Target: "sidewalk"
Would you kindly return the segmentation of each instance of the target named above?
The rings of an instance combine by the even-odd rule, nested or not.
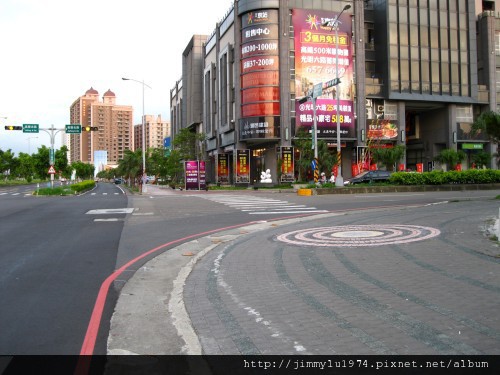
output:
[[[330,213],[309,217],[267,222],[263,221],[227,229],[184,243],[157,256],[138,270],[121,290],[112,320],[108,342],[108,354],[178,355],[193,354],[249,354],[255,350],[261,354],[497,354],[500,347],[500,323],[495,312],[500,288],[500,262],[497,245],[476,230],[492,215],[498,215],[498,201],[468,201],[446,205],[428,205],[410,209],[383,209],[368,212]],[[173,195],[187,193],[153,186],[146,194]],[[326,243],[324,247],[312,247],[317,241]]]

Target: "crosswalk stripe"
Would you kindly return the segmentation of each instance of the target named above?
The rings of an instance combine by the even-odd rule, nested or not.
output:
[[[211,195],[207,196],[199,196],[202,198],[210,200],[215,202],[220,203],[232,208],[238,209],[243,212],[253,215],[263,215],[267,214],[271,215],[275,214],[306,213],[320,213],[329,212],[326,210],[319,210],[315,207],[307,207],[306,205],[290,203],[291,202],[274,199],[232,195]]]

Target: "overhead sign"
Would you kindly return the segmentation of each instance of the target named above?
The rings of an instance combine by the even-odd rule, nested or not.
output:
[[[48,171],[48,174],[56,174],[56,173],[55,169],[53,165],[51,165]]]
[[[39,124],[23,124],[22,130],[23,128],[23,133],[39,133]]]
[[[65,133],[68,134],[81,134],[81,132],[82,128],[80,124],[67,124],[69,125],[65,125]]]

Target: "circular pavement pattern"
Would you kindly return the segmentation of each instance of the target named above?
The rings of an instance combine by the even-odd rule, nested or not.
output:
[[[277,237],[278,240],[289,244],[303,246],[336,247],[355,247],[374,246],[405,243],[419,241],[431,238],[439,235],[440,231],[434,228],[410,225],[351,225],[347,226],[322,227],[298,230],[282,234]]]

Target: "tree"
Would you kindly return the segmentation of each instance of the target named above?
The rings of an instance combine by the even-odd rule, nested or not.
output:
[[[492,111],[488,111],[482,113],[475,121],[472,126],[472,131],[475,136],[483,132],[487,133],[486,134],[492,142],[498,145],[500,142],[500,114]]]
[[[464,160],[466,158],[466,154],[461,150],[455,151],[457,150],[451,149],[445,149],[440,152],[438,156],[436,156],[435,160],[440,162],[446,164],[450,170],[454,170],[457,164]]]
[[[35,173],[39,178],[44,180],[48,178],[48,172],[50,165],[50,161],[49,156],[50,152],[48,148],[44,145],[43,145],[38,149],[38,153],[32,155],[34,163]]]
[[[196,133],[191,131],[187,128],[183,128],[180,132],[176,134],[173,143],[172,141],[173,148],[177,150],[182,160],[203,160],[204,156],[203,147],[203,142],[206,138],[205,133]]]
[[[10,171],[14,171],[13,170],[15,166],[15,157],[11,150],[11,149],[4,151],[0,149],[0,173],[5,175],[7,179],[7,175],[6,172]]]
[[[175,149],[171,151],[166,163],[167,173],[171,178],[173,185],[183,180],[184,167],[182,163],[183,159],[179,150]]]
[[[25,179],[28,183],[32,183],[31,182],[35,173],[35,166],[33,157],[31,155],[24,153],[21,152],[18,157],[19,163],[18,167],[16,169],[16,173],[21,177]]]
[[[69,164],[68,162],[67,155],[68,150],[67,146],[63,145],[60,149],[55,151],[55,167],[56,171],[61,171],[63,177],[68,178],[71,176],[71,170],[72,169],[68,168]]]
[[[148,170],[158,178],[165,180],[169,177],[168,164],[168,156],[165,155],[165,149],[161,148],[154,149],[150,149],[149,163]]]
[[[380,163],[384,165],[388,171],[394,171],[394,166],[403,156],[405,151],[405,147],[401,145],[397,145],[391,148],[371,148],[370,151],[373,158],[375,162]]]
[[[123,176],[130,181],[135,185],[136,178],[142,176],[142,150],[140,149],[133,151],[126,149],[124,153],[123,159],[120,159],[118,163],[118,167],[116,170],[116,175]]]
[[[75,170],[76,176],[78,178],[84,180],[88,179],[92,179],[93,177],[95,167],[92,164],[84,163],[80,161],[76,161],[71,164],[71,170]]]
[[[311,133],[309,133],[300,127],[294,139],[294,145],[300,152],[300,157],[296,162],[299,169],[299,181],[307,177],[307,171],[313,169],[311,164],[314,157],[314,151],[312,148],[312,138]],[[327,175],[331,174],[332,167],[338,163],[338,159],[337,154],[331,153],[326,142],[322,140],[318,140],[317,144],[318,148],[318,169],[320,173],[324,171]]]

